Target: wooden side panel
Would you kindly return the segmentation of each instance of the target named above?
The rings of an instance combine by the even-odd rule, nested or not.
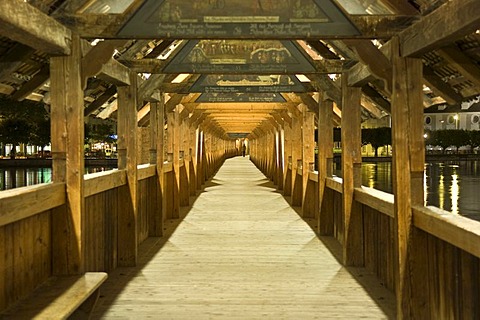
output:
[[[51,210],[2,227],[0,227],[0,311],[8,307],[18,300],[25,297],[52,275],[51,262],[52,257],[51,238]]]
[[[367,206],[363,206],[364,220],[363,228],[365,237],[364,242],[364,246],[365,268],[377,275],[380,281],[389,289],[393,291],[395,283],[394,278],[395,261],[394,256],[393,220],[392,218],[373,209]]]

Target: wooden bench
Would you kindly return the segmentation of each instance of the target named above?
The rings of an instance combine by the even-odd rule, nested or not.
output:
[[[88,319],[99,296],[99,287],[107,278],[107,274],[102,272],[89,272],[83,275],[62,277],[52,277],[39,287],[30,295],[2,313],[0,318],[7,319]]]

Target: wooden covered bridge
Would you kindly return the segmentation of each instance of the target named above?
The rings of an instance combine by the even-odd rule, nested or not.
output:
[[[27,99],[46,102],[51,120],[53,182],[0,192],[0,308],[5,318],[41,318],[86,317],[102,291],[93,315],[97,318],[333,318],[478,319],[480,315],[480,223],[424,205],[424,108],[436,104],[459,104],[480,94],[480,5],[478,0],[251,0],[1,0],[0,9],[0,92],[15,101]],[[361,186],[361,124],[363,120],[391,117],[393,140],[393,195]],[[116,119],[118,138],[118,169],[84,176],[84,121],[99,117]],[[333,130],[337,126],[342,127],[342,179],[333,175]],[[247,157],[240,156],[245,144]]]

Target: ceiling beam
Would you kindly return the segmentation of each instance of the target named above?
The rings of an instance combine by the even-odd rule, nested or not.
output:
[[[118,92],[116,86],[112,85],[111,87],[106,90],[95,100],[88,105],[84,110],[84,116],[86,117],[90,115],[96,111],[103,105],[114,95]]]
[[[19,68],[19,67],[26,62],[23,61],[32,55],[36,51],[30,47],[20,43],[16,43],[8,50],[6,54],[3,55],[0,61],[0,81],[3,81]]]
[[[361,62],[368,67],[368,68],[373,75],[384,82],[384,87],[387,92],[392,92],[392,79],[393,77],[391,64],[389,58],[381,51],[370,41],[366,40],[344,40],[344,43],[348,45],[353,48]]]
[[[55,55],[70,55],[70,46],[72,35],[70,30],[54,19],[22,0],[9,0],[7,1],[0,1],[0,34],[13,40],[48,54]]]
[[[467,79],[471,81],[479,90],[480,88],[480,68],[477,63],[474,62],[454,45],[450,45],[452,46],[443,47],[439,50],[437,52],[442,58],[449,62],[450,66],[457,70],[457,71]],[[477,3],[480,8],[480,3],[477,2]]]
[[[461,102],[463,99],[462,95],[454,90],[436,74],[432,68],[424,65],[423,68],[423,78],[426,85],[437,95],[441,97],[450,105],[454,105]]]
[[[20,101],[26,98],[33,92],[43,85],[47,82],[50,76],[50,69],[48,65],[41,68],[30,80],[25,83],[16,91],[12,95],[12,99]]]
[[[475,31],[479,28],[480,20],[480,6],[478,0],[450,0],[399,34],[401,48],[401,54],[403,57],[416,56],[418,57],[427,52],[450,43],[459,38]]]

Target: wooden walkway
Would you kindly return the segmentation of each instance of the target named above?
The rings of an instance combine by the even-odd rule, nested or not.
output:
[[[95,310],[93,319],[143,319],[147,318],[164,319],[339,319],[394,319],[394,296],[387,291],[363,269],[343,268],[336,259],[340,247],[330,238],[318,238],[307,223],[299,217],[284,198],[255,166],[246,158],[238,157],[228,160],[195,200],[192,207],[184,210],[181,220],[169,223],[169,239],[150,238],[141,245],[140,252],[141,260],[137,268],[120,268],[111,274],[101,290],[101,296]]]

